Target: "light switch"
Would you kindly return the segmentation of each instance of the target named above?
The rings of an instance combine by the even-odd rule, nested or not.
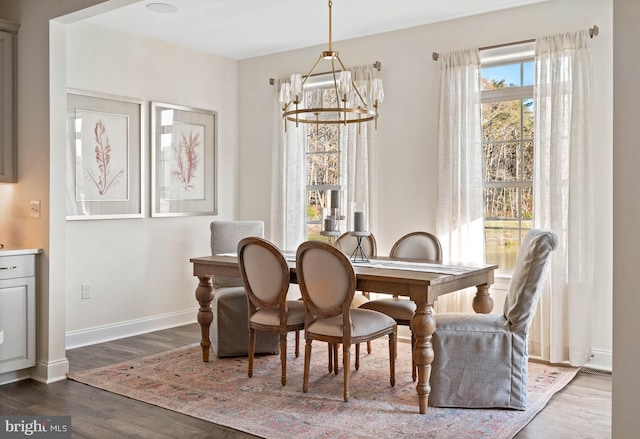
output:
[[[41,216],[41,203],[38,199],[38,201],[34,200],[30,200],[30,217],[35,218],[40,218]]]

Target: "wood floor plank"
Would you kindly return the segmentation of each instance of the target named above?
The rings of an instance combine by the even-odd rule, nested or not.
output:
[[[94,388],[71,380],[67,380],[47,385],[30,380],[0,386],[0,415],[72,415],[73,439],[132,438],[148,439],[201,438],[210,439],[246,439],[258,437],[222,426]],[[549,403],[515,438],[520,439],[609,439],[611,435],[611,377],[579,373],[567,387],[553,397]],[[67,351],[71,371],[75,371],[104,366],[164,351],[200,341],[200,329],[198,323]]]

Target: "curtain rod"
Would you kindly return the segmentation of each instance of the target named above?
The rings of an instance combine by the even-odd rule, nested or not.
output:
[[[479,51],[511,46],[515,45],[535,42],[535,39],[528,39],[526,40],[522,40],[513,42],[494,45],[482,47],[479,48]],[[589,34],[591,39],[592,38],[599,35],[599,28],[596,24],[593,27],[588,29]],[[440,54],[437,52],[432,52],[432,59],[436,62],[439,58]]]
[[[376,60],[373,64],[373,66],[376,70],[380,71],[381,69],[381,62]],[[328,74],[333,72],[329,71],[326,71],[328,72],[321,72],[313,74],[310,76],[313,77]],[[269,82],[270,86],[275,84],[275,79],[273,78],[269,78]],[[335,71],[338,72],[342,70],[340,70]]]

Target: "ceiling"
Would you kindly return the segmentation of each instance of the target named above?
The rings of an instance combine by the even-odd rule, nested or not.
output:
[[[90,18],[91,22],[114,29],[169,42],[238,60],[276,53],[311,46],[327,44],[329,36],[328,0],[142,0]],[[333,42],[337,41],[401,29],[546,1],[546,0],[333,0]],[[146,7],[153,2],[175,6],[176,12],[156,12]]]

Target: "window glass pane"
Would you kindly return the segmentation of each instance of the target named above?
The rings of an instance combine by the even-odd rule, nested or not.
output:
[[[527,229],[532,228],[530,223],[533,216],[533,187],[525,187],[520,189],[521,193],[520,198],[520,216],[523,220],[527,220],[528,224]]]
[[[523,165],[523,181],[533,181],[533,174],[534,154],[533,141],[525,141],[523,147],[523,158],[524,156],[522,167]]]
[[[490,219],[502,219],[519,218],[519,208],[518,189],[513,187],[488,187],[484,189],[485,199],[485,218]]]
[[[530,86],[534,85],[534,76],[535,74],[534,63],[535,62],[531,61],[530,62],[526,62],[522,64],[523,74],[523,81],[522,85],[525,86]]]
[[[517,181],[520,174],[519,166],[520,162],[518,158],[519,154],[519,147],[520,143],[486,143],[484,147],[485,173],[485,182]]]
[[[315,153],[309,152],[307,155],[307,184],[310,186],[316,186],[339,185],[339,153]]]
[[[516,140],[521,138],[521,100],[511,100],[509,101],[502,101],[482,104],[482,124],[483,138],[484,142],[510,140]]]
[[[509,87],[517,87],[521,86],[521,67],[519,63],[513,64],[490,67],[482,67],[482,89],[486,90]]]
[[[497,264],[501,268],[514,268],[520,241],[520,232],[518,228],[513,227],[506,221],[491,221],[486,223],[485,234],[486,256],[486,262],[492,264]]]

